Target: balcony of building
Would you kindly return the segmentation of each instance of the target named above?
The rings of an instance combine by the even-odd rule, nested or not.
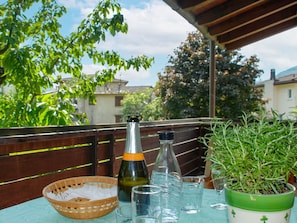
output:
[[[90,175],[96,175],[117,177],[125,145],[126,127],[125,123],[109,125],[81,126],[55,127],[17,128],[0,129],[0,209],[15,205],[42,196],[42,189],[48,184],[57,180],[64,179],[70,177]],[[205,155],[206,149],[204,145],[199,142],[198,138],[204,136],[207,132],[211,119],[186,119],[165,121],[141,122],[141,139],[142,145],[149,171],[153,168],[155,160],[159,150],[159,146],[158,131],[165,130],[173,130],[175,134],[174,150],[180,165],[183,175],[195,174],[199,175],[204,174],[205,168]]]

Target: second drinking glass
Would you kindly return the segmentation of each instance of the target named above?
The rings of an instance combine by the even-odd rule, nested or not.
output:
[[[132,214],[132,223],[161,223],[161,188],[157,186],[153,185],[139,185],[141,186],[136,186],[132,188],[132,196],[131,200]]]
[[[218,195],[218,202],[212,204],[209,206],[218,210],[224,210],[228,207],[227,206],[225,203],[222,195],[224,190],[224,179],[222,175],[221,175],[219,170],[212,169],[212,180],[214,188],[216,191]]]

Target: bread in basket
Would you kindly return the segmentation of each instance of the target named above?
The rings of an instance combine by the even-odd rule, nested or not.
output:
[[[117,180],[116,178],[101,176],[85,176],[81,177],[77,177],[69,178],[57,181],[52,183],[48,185],[43,189],[42,194],[61,215],[74,219],[91,219],[100,217],[105,215],[109,213],[115,209],[118,205],[117,188]]]

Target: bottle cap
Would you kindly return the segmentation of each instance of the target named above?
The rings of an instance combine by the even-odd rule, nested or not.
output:
[[[128,115],[127,123],[128,122],[139,122],[140,118],[140,115],[136,114],[131,114],[133,115]]]
[[[174,138],[174,131],[162,131],[158,132],[159,134],[159,139],[162,140],[173,140]]]

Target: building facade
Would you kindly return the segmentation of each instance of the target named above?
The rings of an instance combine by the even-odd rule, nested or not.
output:
[[[274,68],[271,70],[270,79],[256,84],[257,88],[262,88],[263,92],[263,99],[265,102],[265,107],[267,111],[275,110],[277,112],[284,115],[284,118],[296,119],[296,116],[292,114],[297,108],[297,66],[296,66],[289,69],[279,73],[276,76]]]
[[[122,122],[122,109],[121,102],[127,93],[134,93],[138,91],[146,89],[152,86],[126,86],[129,82],[119,79],[115,79],[111,82],[105,83],[105,86],[97,86],[95,94],[96,103],[92,103],[87,99],[77,99],[78,113],[85,113],[91,124],[110,124],[115,123]]]

